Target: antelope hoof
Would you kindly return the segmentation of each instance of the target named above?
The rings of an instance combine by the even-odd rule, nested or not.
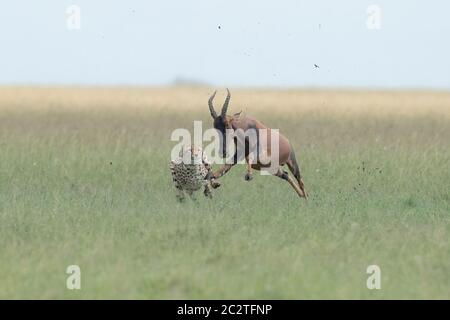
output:
[[[245,180],[248,181],[252,180],[253,179],[253,175],[248,173],[245,175]]]

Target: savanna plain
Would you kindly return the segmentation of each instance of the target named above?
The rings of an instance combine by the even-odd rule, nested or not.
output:
[[[250,182],[244,181],[245,165],[238,165],[220,180],[222,186],[214,191],[214,198],[210,201],[199,192],[196,199],[177,203],[168,165],[171,149],[176,143],[169,139],[175,128],[193,129],[193,120],[202,120],[204,130],[213,126],[206,103],[214,88],[198,87],[128,88],[1,87],[0,92],[0,298],[7,299],[295,299],[450,299],[450,92],[315,90],[231,89],[230,113],[242,111],[286,135],[294,146],[310,199],[300,199],[285,181],[275,177],[258,175]],[[366,285],[368,265],[378,265],[381,270],[381,290],[369,290]],[[77,264],[81,270],[81,290],[68,290],[66,267]],[[222,89],[216,97],[216,108],[220,108],[225,95]]]

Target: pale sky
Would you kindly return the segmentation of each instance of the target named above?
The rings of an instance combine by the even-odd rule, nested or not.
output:
[[[450,1],[386,0],[376,1],[354,0],[333,1],[263,0],[192,0],[186,1],[120,0],[15,0],[2,2],[0,9],[0,84],[81,85],[164,85],[173,83],[176,78],[188,79],[217,86],[331,87],[380,88],[421,88],[450,89]],[[67,29],[67,8],[76,4],[81,10],[81,30]],[[366,23],[369,16],[366,10],[371,5],[378,5],[381,11],[379,29],[369,29]]]

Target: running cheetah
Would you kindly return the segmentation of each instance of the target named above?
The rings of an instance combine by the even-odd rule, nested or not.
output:
[[[177,198],[181,203],[185,198],[185,190],[192,199],[193,197],[193,193],[198,190],[204,187],[204,195],[209,198],[212,198],[212,188],[216,188],[220,186],[219,182],[213,178],[213,176],[210,163],[200,147],[192,146],[190,148],[182,149],[178,158],[171,161],[169,165],[172,175],[173,181],[177,190]]]

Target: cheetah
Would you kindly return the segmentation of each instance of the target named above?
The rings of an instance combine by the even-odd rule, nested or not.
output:
[[[185,192],[193,199],[195,199],[193,195],[195,191],[204,188],[204,195],[211,199],[212,197],[212,188],[216,188],[220,186],[220,184],[214,177],[211,169],[211,165],[201,147],[191,146],[190,148],[182,149],[179,157],[169,162],[169,166],[171,171],[173,181],[177,191],[176,197],[181,203],[185,198]]]

